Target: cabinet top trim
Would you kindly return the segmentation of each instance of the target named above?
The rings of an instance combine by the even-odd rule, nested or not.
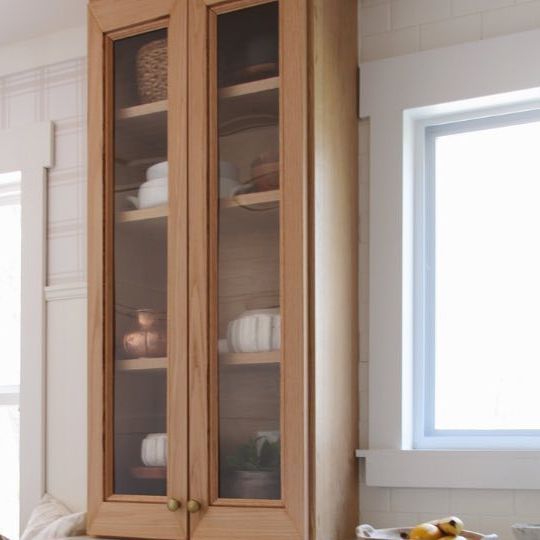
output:
[[[115,31],[169,16],[178,0],[90,0],[89,7],[90,12],[96,20],[102,32],[106,33]]]

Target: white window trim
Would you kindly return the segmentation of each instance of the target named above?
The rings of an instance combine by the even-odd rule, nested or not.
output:
[[[21,462],[20,477],[20,522],[23,527],[33,508],[37,505],[45,490],[45,332],[46,326],[44,292],[46,281],[46,169],[53,165],[54,128],[52,122],[43,122],[0,131],[0,173],[21,171],[21,233],[22,238],[21,261],[21,342],[20,433]]]
[[[428,118],[430,122],[471,117],[471,110],[480,116],[495,108],[508,107],[508,112],[533,108],[540,100],[540,73],[535,67],[537,63],[536,53],[540,48],[540,30],[527,32],[367,63],[361,66],[361,116],[370,118],[370,244],[369,427],[369,448],[358,451],[358,456],[366,459],[366,480],[369,485],[405,487],[449,487],[507,489],[540,489],[540,452],[533,450],[516,451],[512,450],[413,450],[413,293],[414,275],[413,268],[414,196],[415,163],[423,159],[422,148],[414,145],[415,133]]]
[[[518,125],[522,123],[536,122],[540,121],[540,101],[522,103],[518,102],[503,106],[423,119],[414,121],[415,111],[407,111],[405,116],[412,116],[415,127],[414,134],[416,147],[414,181],[414,202],[416,210],[414,214],[414,290],[413,294],[414,310],[413,376],[414,384],[413,409],[414,413],[413,432],[414,448],[419,449],[505,449],[509,450],[524,449],[540,450],[540,430],[490,431],[457,430],[426,433],[426,423],[433,423],[433,412],[427,411],[427,405],[433,405],[433,397],[426,397],[427,386],[433,386],[434,361],[432,348],[433,342],[433,315],[429,313],[430,296],[434,294],[433,285],[425,270],[425,265],[433,263],[434,222],[435,158],[435,139],[439,136],[491,128]]]

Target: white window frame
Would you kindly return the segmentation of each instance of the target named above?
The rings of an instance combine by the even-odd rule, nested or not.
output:
[[[50,121],[0,131],[0,173],[21,171],[20,197],[21,201],[21,361],[20,410],[20,521],[22,530],[32,510],[38,503],[45,491],[45,383],[46,377],[45,354],[45,335],[46,325],[44,292],[46,283],[46,185],[47,169],[53,166],[54,146],[54,126]]]
[[[540,430],[436,430],[433,425],[434,421],[434,370],[436,362],[434,348],[434,322],[433,308],[435,275],[428,269],[435,268],[434,244],[436,164],[435,145],[436,137],[540,121],[540,104],[528,103],[526,107],[539,107],[521,111],[523,105],[517,104],[518,112],[511,112],[512,106],[505,106],[491,110],[481,109],[479,118],[476,110],[470,111],[469,117],[457,116],[437,117],[433,123],[427,119],[417,124],[415,146],[424,148],[415,158],[422,161],[415,164],[414,188],[415,192],[414,231],[414,286],[413,299],[414,305],[413,402],[413,449],[540,449]]]
[[[360,108],[361,116],[370,118],[370,219],[369,234],[370,256],[369,411],[369,447],[359,450],[356,454],[366,462],[366,481],[368,485],[395,487],[472,488],[499,489],[540,489],[540,452],[536,450],[427,450],[414,448],[414,326],[414,238],[416,165],[423,162],[425,150],[417,134],[428,125],[492,115],[496,111],[516,112],[536,108],[540,102],[540,73],[537,69],[536,51],[540,50],[540,29],[528,32],[407,55],[368,63],[361,66],[360,77],[361,93]]]

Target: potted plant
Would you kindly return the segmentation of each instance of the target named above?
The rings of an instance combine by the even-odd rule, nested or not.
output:
[[[265,437],[252,438],[245,444],[239,446],[234,454],[227,457],[225,474],[226,480],[223,485],[226,489],[224,495],[228,498],[255,499],[279,499],[281,490],[280,481],[280,441],[272,442]]]

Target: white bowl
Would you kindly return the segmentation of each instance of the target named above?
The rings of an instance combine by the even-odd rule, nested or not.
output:
[[[238,167],[234,163],[226,161],[220,160],[219,165],[219,172],[220,178],[226,177],[232,180],[238,181],[239,171]]]
[[[154,433],[152,434],[148,434],[143,440],[141,446],[141,459],[144,465],[151,467],[162,467],[167,465],[167,434],[161,433]]]
[[[220,198],[226,198],[233,197],[235,194],[237,189],[241,184],[237,180],[222,176],[220,178],[219,190],[219,194]]]
[[[168,200],[168,182],[167,178],[155,178],[157,179],[150,180],[142,184],[139,189],[138,196],[138,207],[142,209],[166,204]]]
[[[281,319],[278,308],[269,309],[251,310],[243,313],[236,319],[229,322],[227,330],[227,339],[231,352],[243,353],[250,352],[262,352],[274,350],[278,350],[281,346],[280,327]]]
[[[165,161],[154,164],[146,170],[146,179],[150,181],[151,180],[162,178],[166,178],[168,175],[168,161]]]

